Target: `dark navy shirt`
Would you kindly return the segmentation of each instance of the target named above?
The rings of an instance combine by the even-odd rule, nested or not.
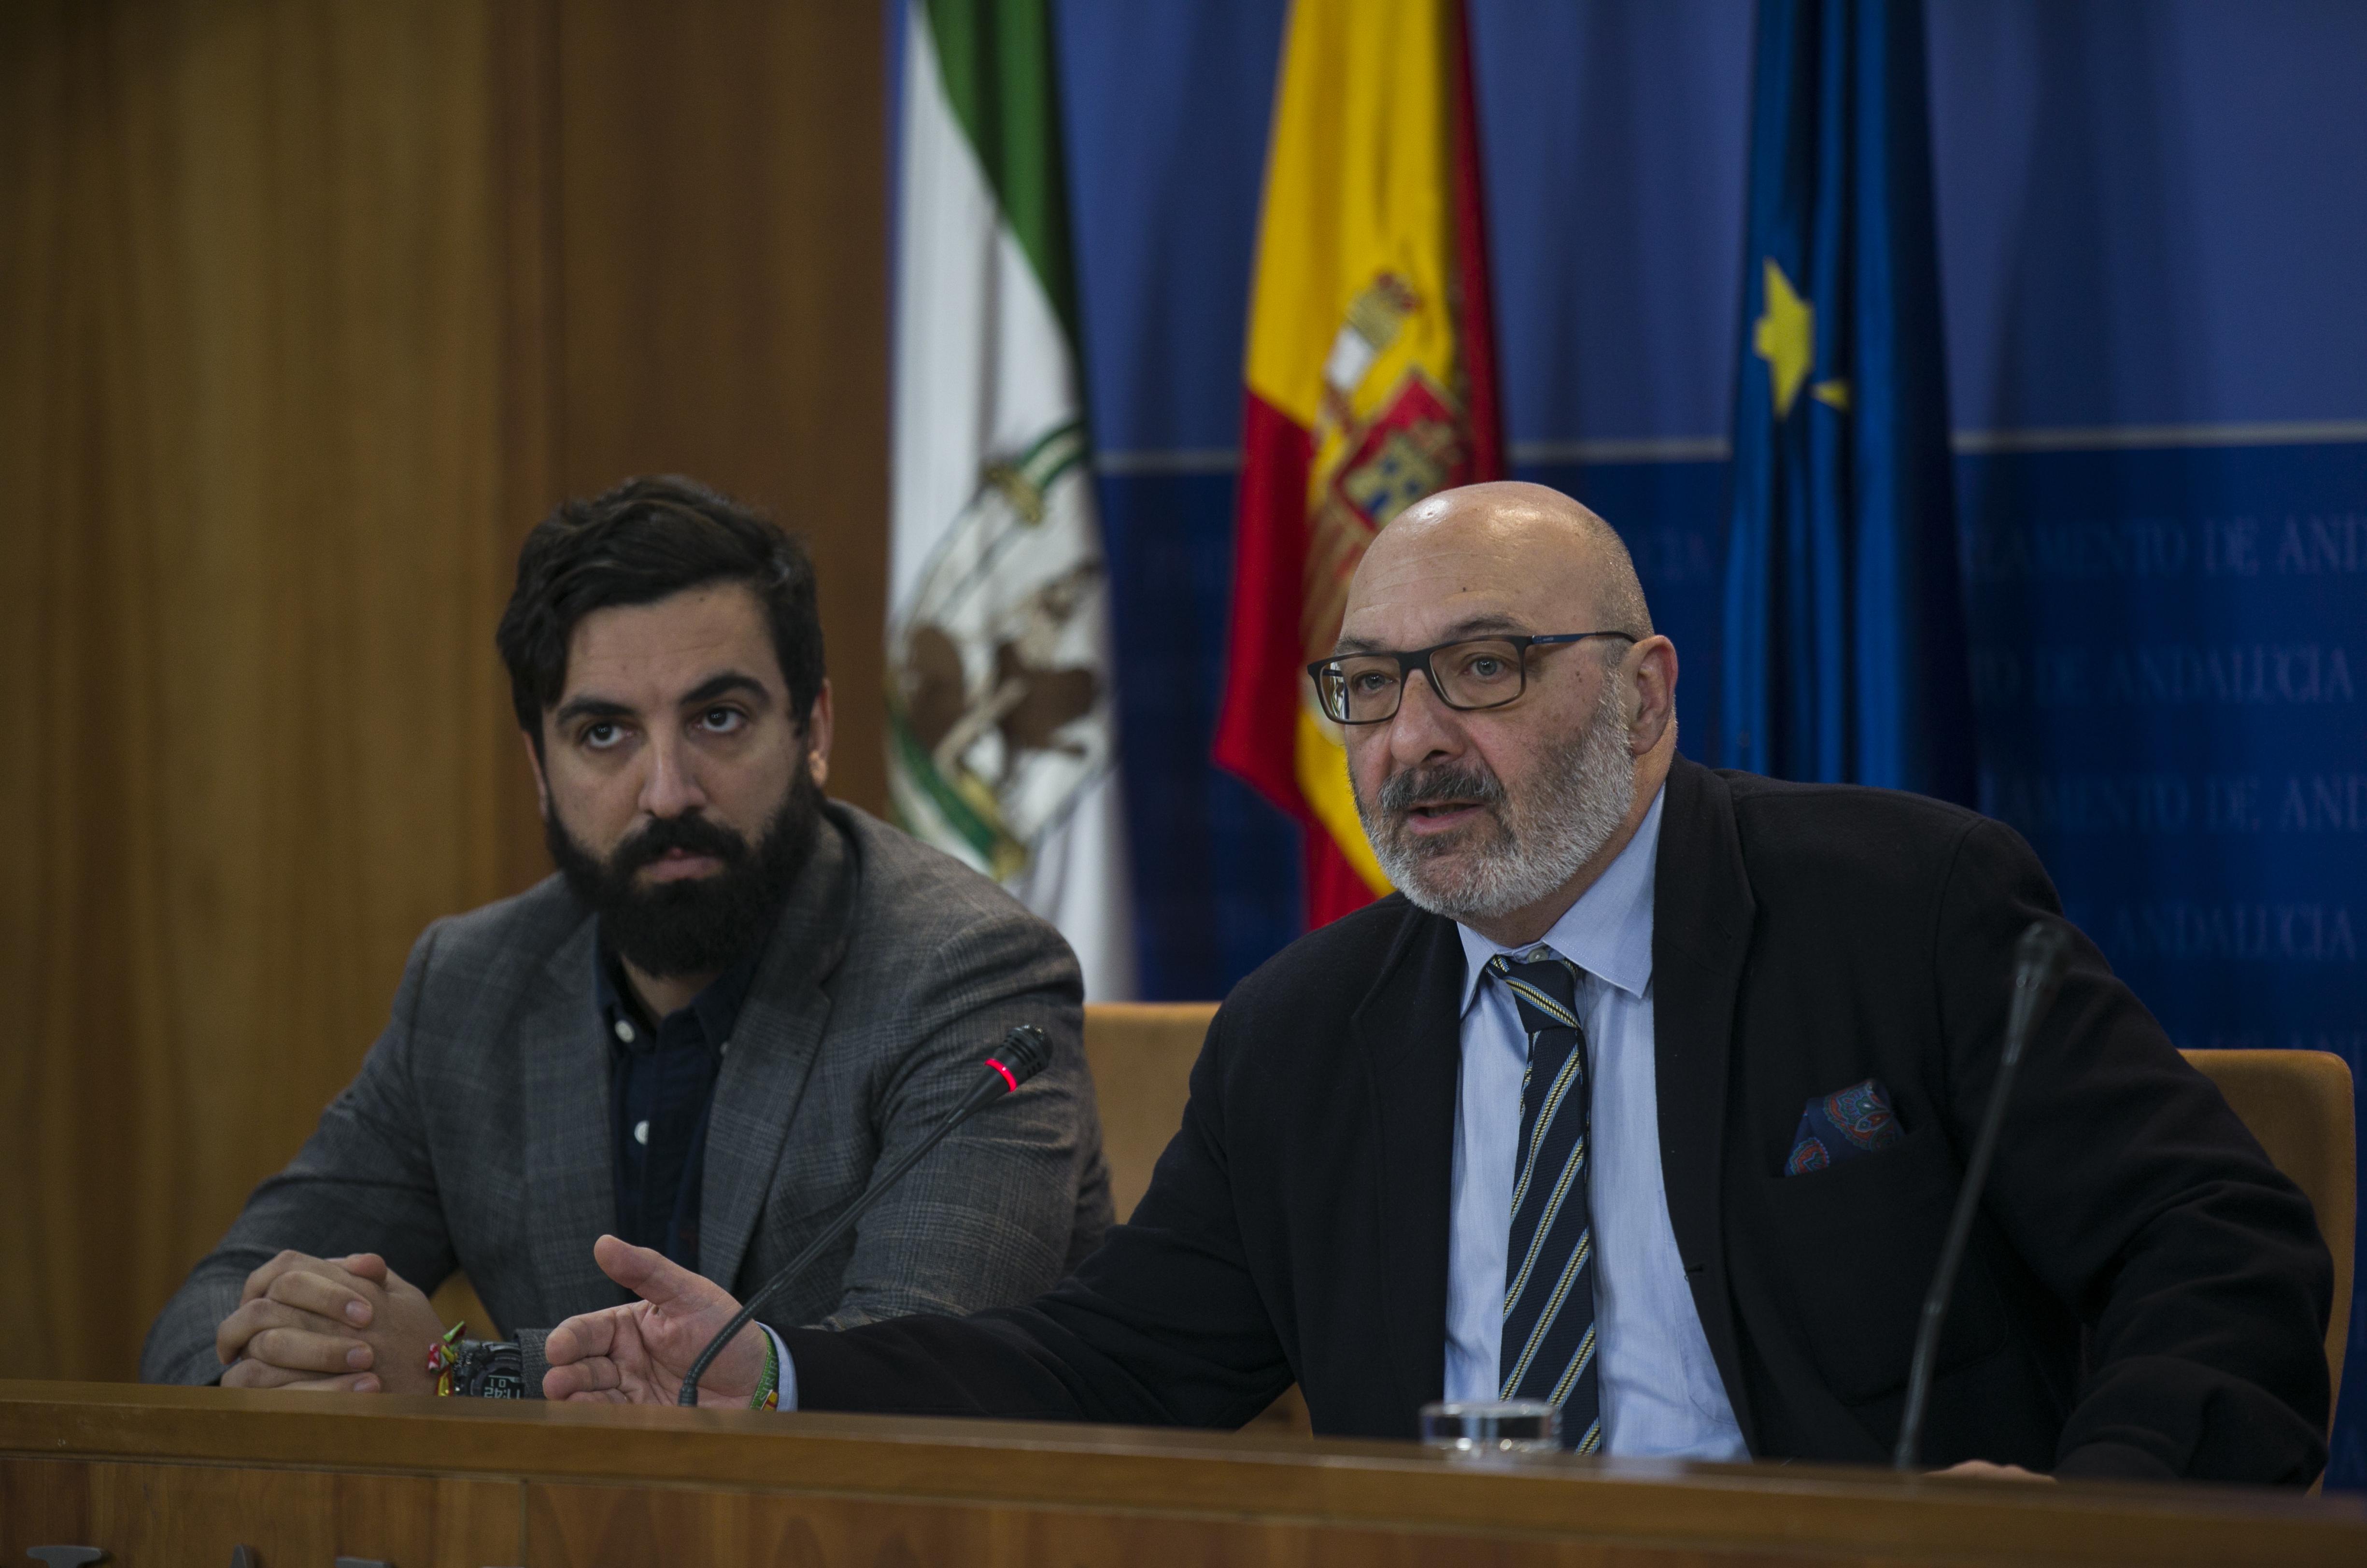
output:
[[[704,1153],[712,1091],[740,1010],[764,949],[762,942],[682,1008],[652,1025],[617,963],[603,942],[595,964],[596,1006],[611,1051],[611,1106],[616,1194],[616,1234],[631,1244],[656,1249],[686,1269],[697,1270]]]

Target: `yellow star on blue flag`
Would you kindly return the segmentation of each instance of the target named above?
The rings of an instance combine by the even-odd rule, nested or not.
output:
[[[1778,420],[1787,418],[1801,384],[1812,367],[1814,356],[1814,308],[1800,297],[1779,265],[1771,257],[1764,261],[1764,309],[1755,325],[1753,344],[1758,355],[1768,362],[1772,395]]]
[[[1764,260],[1764,310],[1754,325],[1753,344],[1758,355],[1768,362],[1772,397],[1778,420],[1785,419],[1814,364],[1814,305],[1800,296],[1773,258]],[[1848,380],[1837,378],[1813,384],[1810,395],[1838,411],[1847,412],[1851,404]]]

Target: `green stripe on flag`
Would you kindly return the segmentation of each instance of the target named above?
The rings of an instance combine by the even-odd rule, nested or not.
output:
[[[978,854],[1000,881],[1025,863],[1027,850],[965,797],[936,766],[934,760],[912,733],[900,700],[891,693],[889,702],[889,729],[891,750],[908,776],[951,829]],[[924,839],[929,836],[925,824],[907,821],[899,825]]]
[[[1078,340],[1048,0],[921,0],[930,23],[948,102],[976,152],[1008,226],[1028,257],[1071,345]]]

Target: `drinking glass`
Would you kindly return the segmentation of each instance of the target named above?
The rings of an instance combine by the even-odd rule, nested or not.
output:
[[[1421,1439],[1429,1447],[1461,1458],[1557,1452],[1561,1449],[1559,1405],[1538,1400],[1441,1402],[1425,1404],[1421,1413]]]

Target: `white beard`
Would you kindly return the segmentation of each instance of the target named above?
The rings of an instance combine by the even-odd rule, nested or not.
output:
[[[1532,799],[1514,802],[1490,771],[1401,773],[1383,784],[1377,808],[1356,790],[1359,815],[1381,867],[1395,886],[1421,909],[1464,923],[1496,919],[1539,902],[1566,884],[1611,840],[1625,821],[1636,797],[1636,766],[1627,748],[1621,686],[1606,680],[1603,696],[1582,732],[1548,750]],[[1410,801],[1434,794],[1443,778],[1462,785],[1456,795],[1478,802],[1489,821],[1476,821],[1447,842],[1411,840],[1403,830]]]

